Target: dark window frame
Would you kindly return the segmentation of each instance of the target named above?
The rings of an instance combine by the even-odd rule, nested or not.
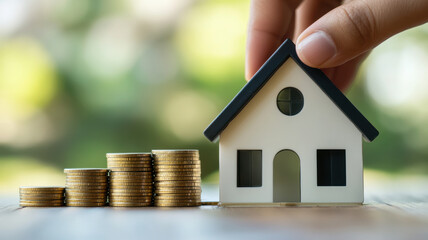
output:
[[[248,187],[263,187],[263,179],[262,181],[263,175],[263,161],[262,150],[258,149],[237,149],[237,188]]]
[[[342,187],[347,186],[346,175],[347,177],[346,164],[346,149],[317,149],[317,157],[316,161],[317,167],[317,186],[322,187]]]
[[[276,100],[277,107],[279,111],[285,115],[289,116],[293,116],[296,115],[301,112],[304,106],[304,97],[301,91],[298,89],[294,87],[284,87],[278,94]]]

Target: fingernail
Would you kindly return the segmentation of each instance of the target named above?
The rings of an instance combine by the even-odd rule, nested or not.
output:
[[[308,63],[313,66],[320,66],[336,55],[337,50],[335,45],[331,37],[326,33],[322,31],[317,31],[308,36],[301,41],[297,46],[297,51],[300,58]]]

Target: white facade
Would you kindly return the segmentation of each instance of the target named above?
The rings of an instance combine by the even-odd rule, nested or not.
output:
[[[220,200],[221,204],[240,203],[273,203],[273,161],[276,154],[282,150],[288,149],[294,151],[300,157],[300,191],[302,203],[363,203],[363,171],[362,148],[362,134],[345,115],[290,57],[276,72],[266,84],[230,123],[220,135],[220,162],[219,166],[220,174]],[[346,186],[317,186],[317,149],[346,149]],[[262,187],[237,187],[237,150],[245,150],[248,149],[262,149]],[[304,99],[304,106],[299,114],[292,116],[285,115],[278,110],[276,102],[278,93],[286,87],[295,87],[302,92]]]

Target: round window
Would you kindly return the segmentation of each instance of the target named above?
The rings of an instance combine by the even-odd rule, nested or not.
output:
[[[277,106],[280,111],[284,114],[290,116],[296,115],[297,114],[302,110],[304,103],[303,94],[297,89],[293,87],[288,87],[283,89],[279,92],[279,93],[277,97]]]

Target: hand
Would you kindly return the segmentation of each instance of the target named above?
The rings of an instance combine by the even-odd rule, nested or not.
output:
[[[246,79],[249,80],[253,75],[286,38],[290,38],[295,42],[298,56],[304,63],[312,67],[321,68],[337,87],[344,91],[354,79],[358,67],[370,50],[394,34],[424,23],[428,21],[428,0],[347,0],[343,1],[333,0],[252,0],[251,6],[246,55]]]

